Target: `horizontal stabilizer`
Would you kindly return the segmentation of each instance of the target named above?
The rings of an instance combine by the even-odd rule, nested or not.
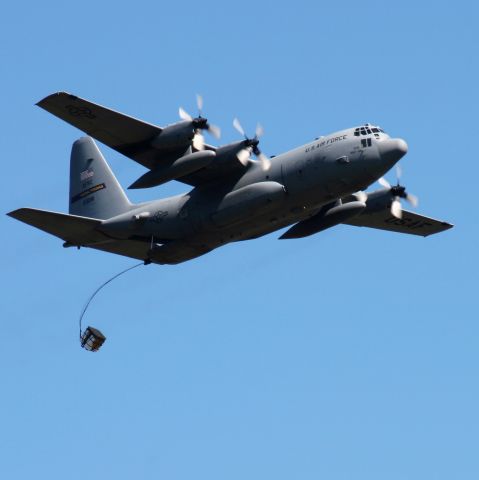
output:
[[[180,263],[204,254],[210,249],[194,242],[178,241],[151,250],[151,241],[145,241],[129,239],[125,240],[120,240],[109,237],[96,229],[103,221],[85,217],[28,208],[22,208],[6,214],[13,218],[33,226],[62,239],[68,244],[63,246],[83,246],[132,258],[143,260],[149,259],[155,263],[164,264],[173,264]]]
[[[8,213],[9,216],[60,238],[73,245],[83,245],[103,241],[109,238],[100,232],[96,231],[96,227],[101,224],[100,220],[54,212],[29,208],[22,208]]]

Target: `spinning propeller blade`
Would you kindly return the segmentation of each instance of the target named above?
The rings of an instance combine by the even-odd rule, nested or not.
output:
[[[243,136],[245,137],[244,143],[245,147],[236,154],[238,159],[245,167],[248,162],[256,162],[251,157],[252,152],[260,164],[263,171],[268,171],[271,167],[271,161],[266,155],[262,153],[258,147],[260,137],[264,134],[264,128],[258,123],[255,131],[255,135],[253,138],[249,138],[246,134],[238,119],[234,117],[233,124],[234,128]]]
[[[391,214],[397,218],[401,219],[402,217],[402,207],[398,197],[395,197],[391,205]]]
[[[237,155],[238,160],[245,166],[249,163],[248,162],[250,159],[251,151],[252,153],[251,147],[250,147],[243,149],[238,152]]]
[[[200,117],[203,107],[203,98],[200,94],[196,94],[197,106],[199,114]]]
[[[188,121],[192,121],[194,119],[181,107],[179,107],[179,115],[182,120]]]
[[[391,187],[390,183],[383,177],[382,177],[378,179],[378,183],[385,188],[390,189]]]
[[[197,133],[194,135],[193,142],[193,147],[197,150],[204,150],[204,144],[205,144],[203,135],[201,133]]]
[[[247,137],[244,130],[243,129],[238,119],[236,118],[234,118],[233,123],[234,128],[243,136],[246,138],[248,138]]]
[[[221,135],[221,131],[219,127],[208,122],[207,118],[202,117],[203,99],[202,95],[196,94],[196,100],[198,111],[198,116],[194,118],[180,106],[179,111],[179,115],[182,120],[191,122],[195,132],[193,140],[193,145],[195,149],[200,150],[204,150],[204,138],[201,133],[202,130],[206,130],[213,136],[217,139],[219,139]]]

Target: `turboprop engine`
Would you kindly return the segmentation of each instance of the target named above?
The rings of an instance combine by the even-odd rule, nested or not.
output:
[[[158,135],[150,142],[151,146],[159,150],[164,150],[168,151],[183,147],[187,148],[191,143],[195,134],[195,127],[191,122],[185,121],[180,121],[180,122],[164,127],[160,134]]]

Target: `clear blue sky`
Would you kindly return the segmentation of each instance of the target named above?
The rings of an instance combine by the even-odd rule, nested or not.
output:
[[[33,105],[49,93],[65,90],[159,125],[176,121],[178,105],[193,112],[196,91],[205,97],[205,114],[223,129],[223,142],[238,138],[230,123],[237,115],[249,132],[259,120],[266,129],[262,149],[272,155],[307,142],[316,136],[369,121],[408,141],[410,151],[402,162],[405,186],[420,197],[419,212],[455,223],[455,229],[426,239],[342,226],[300,241],[276,241],[278,234],[224,248],[184,265],[141,267],[112,283],[94,301],[85,319],[105,332],[108,341],[97,355],[79,349],[76,321],[86,298],[102,282],[134,261],[91,250],[62,249],[61,241],[1,214],[1,315],[0,477],[11,479],[208,479],[365,479],[479,479],[478,241],[477,187],[479,180],[477,139],[479,8],[474,1],[212,2],[10,2],[3,6],[0,21],[2,108],[2,213],[24,206],[67,212],[70,144],[82,133]],[[99,145],[125,187],[144,172],[142,167],[104,146]],[[162,197],[187,190],[174,183],[159,188],[128,193],[133,201]]]

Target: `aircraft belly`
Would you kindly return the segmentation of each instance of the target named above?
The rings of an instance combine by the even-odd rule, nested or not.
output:
[[[307,218],[321,209],[321,205],[296,207],[296,202],[288,202],[272,210],[267,213],[263,213],[256,216],[252,216],[236,224],[219,228],[204,235],[205,241],[213,248],[229,243],[241,240],[256,238],[270,233]]]

